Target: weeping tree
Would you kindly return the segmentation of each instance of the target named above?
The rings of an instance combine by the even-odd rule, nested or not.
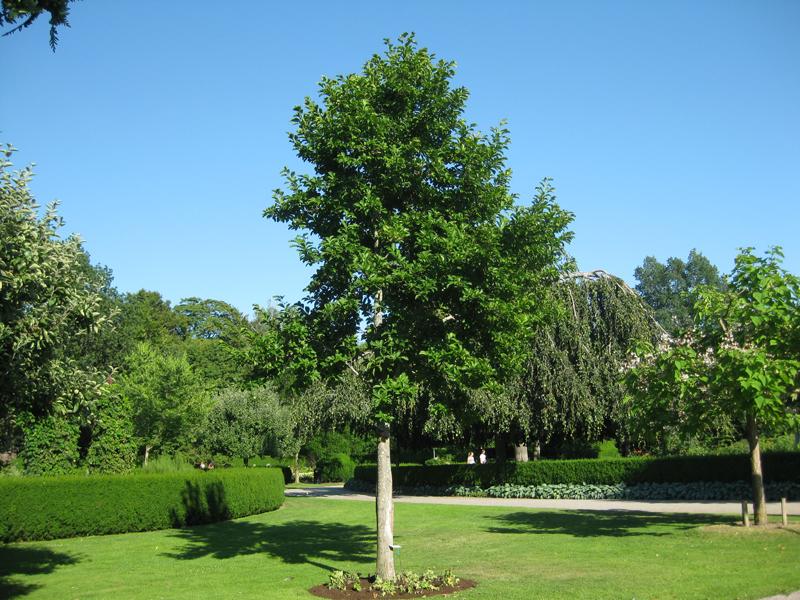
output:
[[[464,415],[468,390],[496,386],[522,368],[531,330],[546,299],[545,289],[557,278],[557,265],[569,236],[565,229],[572,217],[555,204],[549,184],[545,184],[530,207],[515,206],[504,161],[509,135],[503,127],[482,135],[463,118],[468,90],[451,85],[455,66],[418,47],[412,35],[402,35],[397,43],[386,42],[386,53],[373,56],[359,73],[321,80],[319,102],[308,98],[295,111],[290,139],[298,156],[314,169],[302,175],[285,169],[286,190],[277,190],[265,215],[301,232],[294,242],[304,263],[317,268],[306,290],[312,342],[323,369],[346,369],[358,374],[371,391],[371,418],[375,426],[378,469],[377,500],[377,577],[394,580],[392,486],[390,464],[390,431],[397,412],[425,397],[432,415]]]
[[[553,440],[595,441],[606,435],[626,439],[624,397],[625,389],[620,377],[634,341],[645,340],[655,343],[666,335],[641,297],[620,279],[601,270],[588,272],[564,272],[550,290],[550,311],[547,318],[534,325],[529,357],[524,373],[498,394],[479,392],[472,397],[476,412],[482,413],[485,429],[509,436],[514,443],[518,462],[528,460],[528,441],[533,442],[535,457],[540,446]]]

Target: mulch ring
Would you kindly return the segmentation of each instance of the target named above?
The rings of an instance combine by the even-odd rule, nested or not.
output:
[[[381,592],[370,590],[371,581],[367,578],[360,578],[362,591],[330,589],[326,583],[308,589],[312,594],[319,597],[337,600],[370,600],[382,598],[403,599],[423,598],[441,595],[449,594],[471,588],[476,587],[476,581],[461,578],[455,586],[443,586],[436,590],[427,590],[417,593],[406,593],[383,596]]]

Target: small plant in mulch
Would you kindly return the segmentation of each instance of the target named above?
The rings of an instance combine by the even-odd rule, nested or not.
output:
[[[393,580],[385,580],[375,577],[362,577],[360,574],[342,571],[335,571],[330,574],[328,583],[311,588],[310,592],[316,596],[335,599],[372,599],[380,597],[403,598],[418,598],[450,593],[476,586],[474,581],[456,578],[449,569],[440,574],[436,574],[430,569],[420,575],[410,571],[402,572]]]

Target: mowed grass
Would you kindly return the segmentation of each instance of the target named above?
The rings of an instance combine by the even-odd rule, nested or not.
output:
[[[581,511],[524,510],[513,508],[397,504],[395,525],[400,549],[398,568],[415,570],[452,568],[459,576],[477,580],[479,587],[457,595],[465,599],[658,598],[756,598],[800,589],[800,529],[758,531],[719,526],[735,522],[732,517]],[[228,522],[178,530],[93,537],[0,546],[0,598],[59,599],[272,599],[311,598],[306,589],[325,581],[332,569],[372,572],[374,557],[374,505],[370,502],[288,497],[285,506],[278,511]]]

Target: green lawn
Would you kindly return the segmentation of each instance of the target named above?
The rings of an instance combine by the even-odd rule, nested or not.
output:
[[[436,505],[398,504],[396,510],[397,543],[402,544],[399,569],[453,568],[458,575],[478,580],[478,588],[458,595],[466,599],[637,598],[756,598],[800,588],[800,528],[764,532],[723,527],[703,529],[702,525],[732,523],[732,518],[603,512],[572,512]],[[150,599],[247,598],[272,599],[310,598],[305,589],[326,580],[331,569],[373,570],[373,503],[311,498],[289,498],[281,510],[225,523],[184,529],[0,546],[0,598],[101,599]]]

